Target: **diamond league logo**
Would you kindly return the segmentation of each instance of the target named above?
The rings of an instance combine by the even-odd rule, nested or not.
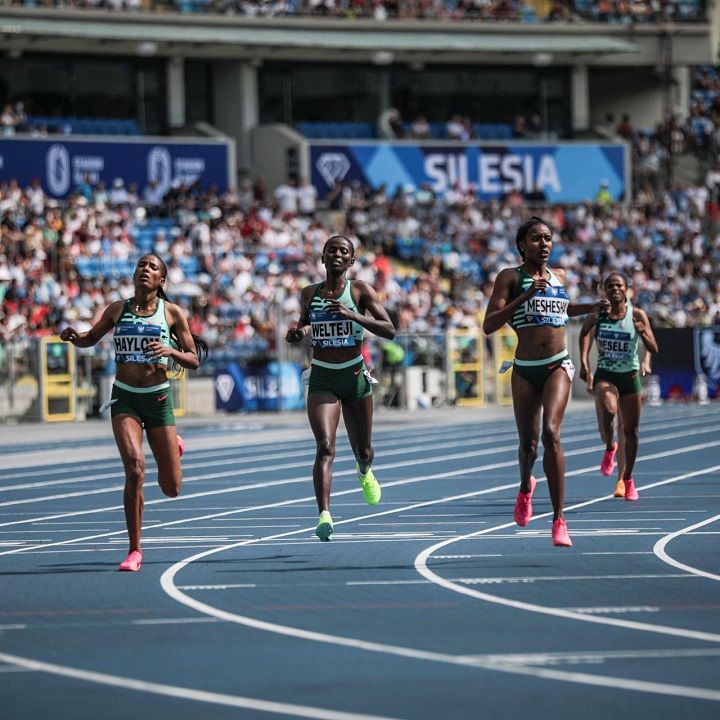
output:
[[[70,187],[71,178],[70,163],[70,156],[65,146],[61,144],[53,144],[49,149],[46,156],[46,174],[48,190],[53,196],[62,196],[66,194]]]
[[[216,389],[222,402],[226,403],[230,400],[235,384],[235,383],[231,375],[227,374],[222,374],[217,376],[215,383]]]
[[[346,155],[339,153],[324,153],[317,158],[316,167],[326,184],[330,187],[337,181],[342,181],[350,168],[351,164]]]
[[[160,146],[155,146],[149,151],[147,159],[147,176],[150,181],[154,180],[158,182],[158,188],[163,195],[171,188],[173,179],[172,174],[172,159],[169,151],[166,147]]]

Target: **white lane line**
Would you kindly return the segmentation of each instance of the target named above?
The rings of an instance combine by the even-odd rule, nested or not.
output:
[[[145,531],[174,525],[237,515],[263,509],[276,508],[304,502],[314,502],[314,496],[255,506],[163,523],[148,524]],[[476,473],[516,466],[517,461],[514,459],[506,462],[484,465],[393,482],[385,484],[386,488],[452,477],[472,473]],[[0,527],[41,522],[110,511],[115,512],[122,510],[122,505],[94,509],[0,523]],[[254,485],[186,495],[173,499],[172,503],[246,489],[270,487],[307,481],[306,477],[287,480],[258,483]],[[512,488],[518,486],[515,482],[477,492],[417,505],[401,506],[389,511],[383,512],[357,519],[373,518],[402,510],[428,506]],[[47,548],[57,545],[81,542],[125,534],[124,529],[113,532],[90,535],[72,540],[60,541],[35,547],[28,546],[0,552],[0,556],[33,550],[39,547]],[[638,459],[637,463],[686,452],[690,452],[720,445],[720,441],[714,441],[649,455]],[[380,465],[378,469],[383,468],[406,467],[413,464],[424,464],[425,460],[414,463],[405,462],[392,464]],[[566,477],[584,474],[595,470],[597,466],[593,465],[582,469],[566,473]],[[334,492],[335,497],[351,494],[359,494],[360,488]],[[606,500],[610,496],[603,496],[587,503],[577,504],[575,508]],[[170,502],[166,497],[158,500],[146,501],[145,506]],[[644,486],[649,488],[665,483],[661,482]],[[511,523],[502,527],[516,527]]]
[[[164,625],[187,624],[219,623],[220,621],[215,618],[205,617],[196,617],[192,618],[161,618],[142,620],[135,620],[131,621],[130,625]]]
[[[205,691],[140,680],[134,678],[108,674],[33,660],[10,654],[0,652],[0,661],[30,670],[68,677],[76,680],[116,687],[125,690],[132,690],[169,697],[217,705],[319,720],[395,720],[384,716],[379,716],[330,710],[325,708],[299,705]]]
[[[444,463],[450,461],[492,455],[502,452],[515,450],[515,444],[500,448],[493,443],[490,447],[461,453],[455,453],[410,461],[402,461],[394,463],[380,463],[374,468],[380,471],[411,466]],[[0,502],[0,508],[5,507],[23,505],[119,492],[124,488],[121,484],[116,486],[97,488],[92,490],[84,489],[80,491]],[[198,497],[206,497],[267,487],[273,487],[291,483],[306,482],[307,478],[303,476],[298,478],[237,486],[199,493],[180,495],[174,502],[185,501]],[[182,482],[186,485],[200,481],[215,480],[228,477],[233,478],[244,475],[256,474],[258,469],[254,466],[246,469],[234,468],[230,471],[209,473],[196,477],[185,476]],[[701,430],[687,430],[682,433],[674,433],[666,435],[656,435],[643,441],[650,444],[683,437],[693,437],[705,433],[714,433],[715,429],[705,424]],[[122,479],[122,473],[115,472],[88,478],[74,478],[61,484],[76,484],[98,479]],[[263,472],[292,469],[305,466],[300,462],[275,464],[263,468]],[[578,456],[597,452],[595,448],[584,448],[577,450],[565,450],[565,457]],[[355,469],[334,472],[334,477],[355,476]],[[192,465],[184,465],[184,471],[196,467],[206,471],[208,466],[205,462]],[[564,439],[564,445],[588,439],[589,435],[583,435],[572,439]],[[644,460],[673,455],[673,451],[654,455],[644,456]],[[24,522],[24,520],[0,524],[0,527]],[[166,502],[165,497],[158,500],[146,502],[146,505],[159,502]],[[224,461],[213,465],[235,464],[235,461]],[[453,443],[467,447],[469,443],[466,439],[463,443]],[[401,451],[394,451],[394,455],[404,454]],[[706,445],[700,445],[692,449],[698,449]],[[597,468],[593,467],[585,472],[593,471]],[[274,460],[282,456],[274,455]],[[407,452],[416,452],[413,448]]]
[[[276,712],[288,712],[287,707],[276,703],[263,703],[261,708],[257,701],[240,698],[161,685],[58,666],[0,653],[0,660],[35,670],[39,670],[111,685],[202,701]],[[576,682],[596,686],[716,701],[720,701],[720,692],[706,689],[627,680],[623,678],[607,678],[579,673],[557,672],[543,668],[532,667],[527,669],[507,666],[493,661],[487,665],[487,669],[567,682]],[[231,616],[232,621],[271,631],[309,639],[409,657],[453,663],[479,665],[471,658],[462,658],[392,646],[387,646],[303,631],[258,621],[240,616]],[[163,574],[161,584],[167,593],[181,603],[192,606],[196,604],[199,611],[217,617],[221,610],[198,603],[184,594],[173,585],[174,576],[178,571],[197,559],[219,552],[217,548],[199,554],[177,564]],[[357,717],[346,714],[328,714],[312,708],[313,715],[290,712],[302,717],[327,718],[335,719]],[[413,507],[421,507],[453,500],[446,497],[444,500],[418,504]],[[266,542],[287,535],[293,535],[300,531],[260,539]],[[229,547],[237,547],[250,544],[255,541],[246,541]],[[281,706],[280,710],[268,709],[269,705],[273,707]],[[482,491],[470,495],[483,494],[488,491]]]
[[[666,536],[657,542],[653,548],[654,554],[661,560],[666,563],[691,574],[715,580],[720,580],[720,575],[707,572],[680,562],[674,559],[668,555],[665,549],[670,542],[678,537],[692,532],[707,525],[720,521],[720,514],[694,525],[684,528]]]
[[[466,585],[479,585],[486,584],[490,585],[513,584],[532,584],[536,582],[602,581],[609,580],[640,580],[673,578],[694,579],[694,576],[684,573],[679,574],[643,574],[621,575],[586,575],[554,576],[492,577],[471,577],[455,578],[454,582],[462,583]],[[346,584],[374,586],[375,585],[401,585],[409,582],[432,583],[428,578],[421,581],[391,581],[359,581],[347,582]]]
[[[525,665],[547,665],[588,663],[593,664],[601,664],[607,661],[622,660],[674,659],[704,657],[720,657],[720,649],[674,649],[672,650],[584,651],[537,653],[522,653],[475,655],[476,658],[491,661],[500,661],[504,663],[515,663]]]
[[[413,659],[458,665],[552,680],[624,690],[720,702],[720,690],[633,680],[622,677],[598,676],[584,673],[560,671],[534,666],[526,667],[508,662],[506,658],[459,656],[344,637],[272,623],[225,611],[201,602],[182,593],[174,583],[175,575],[191,563],[212,553],[201,553],[171,567],[161,576],[161,585],[167,594],[179,602],[204,614],[256,629],[301,639]]]
[[[247,583],[245,584],[227,584],[205,585],[192,585],[178,586],[182,590],[219,590],[245,588],[255,588],[258,586],[254,583]]]
[[[434,554],[454,543],[492,532],[491,527],[466,536],[448,539],[426,549],[416,557],[415,566],[418,573],[423,577],[449,590],[488,602],[524,611],[549,615],[570,620],[576,620],[640,631],[701,640],[708,642],[720,642],[720,634],[689,630],[667,626],[629,621],[618,618],[610,618],[585,615],[558,608],[547,607],[527,602],[521,602],[478,591],[442,577],[428,567],[427,562]],[[657,487],[694,477],[720,471],[720,465],[712,467],[680,475],[645,486],[644,489]],[[600,498],[573,505],[567,509],[576,509],[597,503],[605,498]],[[535,517],[533,521],[544,517],[553,516],[551,512]],[[496,530],[511,526],[515,523],[497,526]]]

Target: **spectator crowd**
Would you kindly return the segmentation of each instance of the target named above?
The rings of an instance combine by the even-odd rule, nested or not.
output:
[[[319,201],[311,185],[294,179],[268,190],[261,177],[219,195],[214,187],[177,186],[160,198],[154,185],[140,189],[116,179],[111,184],[83,182],[62,202],[48,198],[37,179],[23,189],[16,181],[0,182],[0,340],[4,343],[58,332],[67,324],[86,330],[110,302],[133,294],[132,274],[136,260],[150,250],[168,263],[167,294],[187,307],[192,330],[206,337],[213,347],[274,354],[276,339],[298,317],[300,288],[322,278],[321,247],[335,231],[350,237],[359,252],[353,275],[374,285],[400,332],[435,333],[454,328],[479,328],[498,268],[518,263],[514,240],[517,227],[530,214],[541,214],[556,228],[556,244],[550,264],[566,268],[570,298],[582,301],[597,297],[600,280],[615,269],[628,276],[633,295],[657,328],[720,324],[720,237],[717,224],[717,204],[708,185],[720,183],[720,162],[702,183],[678,186],[626,207],[599,196],[575,206],[547,205],[529,208],[519,192],[490,203],[479,202],[473,188],[453,187],[439,194],[429,186],[400,188],[393,193],[352,182],[338,185],[330,198]]]
[[[589,0],[554,0],[540,15],[536,12],[534,3],[521,0],[38,0],[16,0],[11,4],[28,7],[56,7],[80,9],[140,12],[145,11],[189,13],[193,12],[256,17],[318,17],[356,19],[361,18],[385,21],[390,19],[461,20],[499,22],[556,22],[585,21],[619,24],[701,21],[705,18],[705,3],[701,0]]]

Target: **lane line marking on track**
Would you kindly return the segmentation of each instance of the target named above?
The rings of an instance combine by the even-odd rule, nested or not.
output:
[[[133,678],[86,670],[33,660],[0,652],[0,661],[29,670],[44,672],[83,681],[169,697],[249,710],[321,720],[398,720],[382,716],[329,710],[325,708],[262,700],[245,697],[199,690],[140,680]]]
[[[407,435],[383,432],[374,444],[377,449],[391,449],[398,444],[402,445],[400,452],[416,452],[415,445],[428,446],[428,440],[447,437],[455,439],[461,426],[465,436],[463,440],[451,443],[444,443],[441,447],[465,446],[475,441],[482,444],[495,444],[500,437],[515,438],[515,429],[501,430],[490,436],[484,426],[492,421],[472,425],[475,429],[468,434],[468,425],[433,426],[424,432],[414,430]],[[286,452],[267,455],[258,455],[256,447],[229,447],[195,450],[185,467],[205,467],[208,459],[223,465],[229,462],[256,462],[306,454],[314,456],[314,450],[307,450],[308,438],[282,440],[283,447],[302,446],[298,449],[292,449]],[[5,460],[2,476],[3,480],[12,478],[33,477],[37,476],[37,465],[29,465],[36,453],[26,449],[23,453],[23,464],[13,465]],[[75,458],[57,463],[54,467],[42,468],[45,476],[75,472],[79,464]],[[117,466],[116,459],[105,458],[84,464],[91,468],[112,468]],[[650,420],[644,423],[643,429],[651,433],[655,427],[666,428],[670,419],[666,418],[661,422]],[[588,420],[574,423],[571,432],[595,429],[595,424]],[[75,476],[64,480],[29,484],[20,487],[36,487],[51,484],[84,481]],[[108,453],[116,454],[116,446],[109,435]],[[589,435],[583,435],[578,438],[569,433],[566,437],[568,443],[585,438]],[[693,419],[702,426],[706,425],[704,418],[700,416]],[[32,467],[32,471],[20,472],[24,467]],[[0,492],[15,488],[11,486],[7,488],[0,488]],[[685,421],[682,427],[687,427],[693,423]],[[42,464],[42,457],[34,462]],[[492,429],[497,428],[493,422]],[[337,459],[342,460],[340,453]]]
[[[295,483],[307,482],[306,475],[302,477],[236,486],[198,493],[185,493],[174,499],[175,503],[200,497],[206,497]],[[123,485],[117,485],[89,490],[85,489],[75,492],[0,502],[0,507],[13,506],[119,492],[123,489]],[[483,449],[437,456],[432,459],[432,464],[445,463],[449,461],[489,455],[495,455],[499,452],[514,452],[517,446],[513,444],[499,448],[496,445]],[[258,471],[254,467],[245,469],[233,469],[226,472],[217,472],[195,477],[184,476],[183,482],[185,485],[208,480],[254,474]],[[709,427],[706,422],[700,430],[685,429],[684,433],[674,433],[666,435],[657,435],[645,440],[646,445],[684,437],[695,437],[704,433],[714,433],[716,429]],[[83,478],[73,478],[47,484],[75,484],[102,479],[122,479],[122,472],[115,472]],[[380,471],[419,465],[425,466],[431,461],[425,458],[412,461],[402,461],[394,463],[380,463],[374,468]],[[263,467],[264,472],[304,467],[305,463],[293,462]],[[593,448],[584,448],[577,450],[564,450],[566,458],[598,452]],[[334,471],[334,478],[355,476],[355,469]],[[183,464],[184,471],[194,467],[207,469],[207,465],[203,463],[192,465]],[[147,501],[145,505],[166,502],[165,498],[151,501]],[[587,439],[588,435],[583,435],[576,438],[577,442]],[[572,443],[574,439],[564,439],[564,445]],[[42,483],[35,483],[33,487],[45,487]],[[659,456],[650,454],[648,460]],[[466,447],[468,443],[467,439],[462,445]],[[662,456],[673,455],[671,451]],[[595,471],[594,467],[586,472]],[[272,459],[278,459],[276,454]],[[414,452],[414,448],[407,451]]]
[[[293,531],[272,537],[241,542],[225,548],[217,548],[200,553],[172,566],[161,578],[161,585],[166,593],[182,604],[192,607],[204,614],[261,629],[290,636],[412,658],[438,661],[461,665],[471,665],[496,671],[588,685],[715,701],[720,701],[720,691],[705,689],[591,675],[583,673],[558,671],[535,667],[526,668],[510,666],[496,661],[483,663],[471,658],[446,655],[328,635],[282,626],[228,613],[198,602],[181,592],[174,584],[174,577],[179,571],[196,560],[224,550],[296,534],[304,531]],[[312,708],[312,716],[305,708],[181,688],[75,669],[0,653],[0,660],[17,666],[125,688],[213,703],[296,715],[300,717],[328,718],[333,720],[367,717]],[[448,497],[441,500],[417,504],[410,507],[421,507],[451,501]],[[496,490],[492,489],[468,494],[472,496]],[[607,499],[607,497],[580,504],[576,507]],[[665,484],[673,480],[667,480],[645,488]],[[497,527],[500,529],[514,525],[510,523]],[[687,475],[697,475],[704,471]],[[356,518],[344,522],[354,522]],[[398,511],[390,510],[383,514]]]
[[[582,621],[640,631],[701,640],[709,642],[720,642],[720,634],[688,630],[666,626],[625,620],[618,618],[609,618],[584,615],[557,608],[548,607],[526,602],[521,602],[485,593],[457,584],[438,575],[427,566],[427,560],[438,551],[454,543],[469,539],[493,531],[488,529],[465,536],[445,540],[425,550],[416,557],[415,568],[420,575],[446,589],[473,597],[488,602],[518,609],[562,618]],[[644,486],[645,490],[677,482],[686,479],[719,471],[720,465],[687,473]],[[600,502],[605,498],[599,498],[572,505],[566,510],[573,510]],[[546,513],[533,518],[532,521],[545,517],[551,517],[553,513]],[[514,522],[497,528],[512,527]]]
[[[653,550],[654,554],[662,561],[668,564],[691,574],[708,578],[713,580],[720,581],[720,575],[707,572],[680,562],[674,559],[668,555],[665,549],[670,542],[683,535],[687,534],[707,525],[720,521],[720,514],[691,526],[684,528],[673,533],[660,540],[654,545]]]
[[[314,496],[307,496],[303,498],[253,506],[161,523],[148,524],[143,531],[171,527],[176,525],[248,513],[264,509],[276,508],[305,502],[310,503],[315,501]],[[438,500],[398,507],[377,513],[335,522],[336,525],[372,519],[387,515],[469,498],[517,487],[515,482],[451,497],[442,498]],[[423,476],[384,484],[385,487],[395,487],[451,477],[471,472],[482,472],[516,466],[516,459],[510,461]],[[95,534],[73,539],[24,546],[8,550],[0,551],[0,556],[47,549],[59,546],[118,536],[125,536],[126,529],[104,533]],[[0,523],[0,527],[47,521],[111,511],[123,510],[122,505],[102,508],[71,512],[58,515],[31,518],[4,523]],[[638,459],[637,463],[720,445],[720,440],[649,455]],[[565,473],[567,477],[584,474],[595,469],[595,465]],[[578,505],[572,507],[577,508],[606,500],[612,496],[606,495]],[[360,493],[360,488],[334,492],[335,497]],[[169,502],[166,498],[153,501],[146,501],[145,506]],[[654,484],[646,485],[638,489],[647,489],[667,483],[664,480]],[[200,497],[217,494],[216,490],[206,493],[198,493],[189,497]],[[287,533],[293,535],[307,531],[312,532],[313,528]],[[289,481],[277,481],[280,485],[299,481],[297,478]],[[496,528],[516,527],[513,522]],[[232,544],[224,547],[231,548],[238,545]],[[182,496],[171,501],[177,502]],[[407,463],[400,463],[403,468]],[[257,542],[264,541],[260,537]],[[218,551],[225,549],[221,546]]]

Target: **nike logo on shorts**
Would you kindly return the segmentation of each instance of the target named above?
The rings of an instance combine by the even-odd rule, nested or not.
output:
[[[161,402],[165,400],[168,396],[168,394],[164,395],[166,396],[159,397],[157,398],[158,402]]]
[[[360,370],[354,371],[355,376],[356,375],[359,375],[360,372],[362,372],[362,369],[358,369]]]
[[[560,363],[555,363],[553,364],[548,366],[548,370],[551,371],[552,371],[558,367]]]

